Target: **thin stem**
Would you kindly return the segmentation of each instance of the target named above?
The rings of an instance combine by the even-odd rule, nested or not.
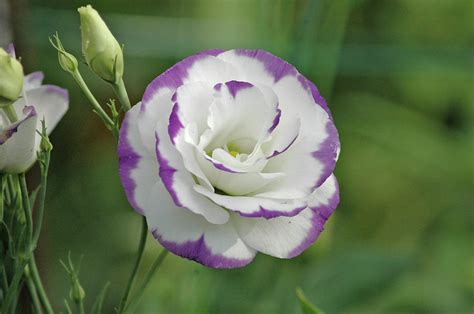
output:
[[[84,304],[82,300],[81,302],[78,302],[77,305],[79,314],[84,314],[85,312],[84,308]]]
[[[38,271],[34,255],[32,254],[31,258],[28,265],[29,265],[29,269],[34,283],[37,290],[42,303],[45,309],[46,313],[51,314],[49,313],[54,313],[44,288]]]
[[[18,176],[19,178],[20,186],[22,198],[22,206],[25,214],[27,231],[27,242],[29,246],[31,240],[33,229],[32,217],[31,213],[31,209],[29,201],[29,197],[27,187],[25,175],[26,174],[22,173]],[[29,255],[31,247],[27,247],[27,254]]]
[[[147,231],[148,231],[146,219],[144,216],[142,219],[141,233],[138,250],[138,254],[137,259],[128,282],[125,291],[118,309],[118,313],[123,313],[127,305],[128,300],[129,296],[137,277],[139,267],[141,263],[146,243],[147,237]]]
[[[39,200],[38,207],[35,211],[36,211],[36,224],[33,237],[33,247],[36,248],[39,238],[42,226],[44,213],[44,208],[47,186],[47,179],[49,167],[50,159],[50,153],[46,153],[45,155],[44,163],[41,176],[41,187],[40,196]]]
[[[127,112],[131,107],[130,101],[128,96],[123,79],[119,79],[121,80],[117,83],[112,84],[112,86],[121,104],[124,111]]]
[[[18,264],[16,268],[8,290],[1,306],[0,313],[8,313],[8,311],[13,304],[12,303],[15,299],[16,294],[23,275],[24,269],[27,263],[26,259],[21,259],[18,263]]]
[[[18,121],[18,118],[15,110],[13,106],[11,104],[4,107],[3,108],[4,111],[8,118],[11,123]]]
[[[8,280],[5,268],[5,265],[2,265],[0,269],[0,274],[2,278],[1,281],[2,291],[7,291],[8,287]]]
[[[28,270],[25,270],[26,284],[28,288],[33,304],[35,311],[35,313],[42,313],[42,309],[41,306],[36,289],[36,288],[30,275]]]
[[[92,105],[93,109],[103,121],[107,128],[111,130],[116,138],[118,137],[118,131],[115,126],[112,120],[103,109],[92,93],[83,79],[79,71],[78,70],[74,72],[73,71],[72,75],[75,80]]]
[[[155,272],[159,269],[167,255],[168,255],[169,251],[165,249],[163,249],[151,267],[150,271],[147,274],[145,279],[135,295],[134,296],[132,301],[130,304],[131,312],[133,313],[134,309],[139,303],[145,291]]]

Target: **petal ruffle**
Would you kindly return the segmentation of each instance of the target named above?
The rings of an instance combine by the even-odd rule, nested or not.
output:
[[[233,225],[230,221],[225,224],[217,225],[210,223],[200,215],[195,214],[184,208],[176,207],[161,182],[159,182],[153,187],[153,191],[150,195],[149,203],[147,211],[147,221],[150,229],[157,240],[166,248],[175,254],[198,262],[209,267],[218,268],[233,268],[245,266],[252,261],[256,253],[256,251],[245,244],[235,230]]]
[[[319,234],[323,231],[325,223],[336,207],[339,201],[339,193],[336,179],[333,174],[311,195],[311,205],[294,217],[280,217],[269,219],[255,218],[251,219],[240,217],[236,215],[231,218],[235,225],[239,234],[247,245],[263,253],[281,258],[291,258],[298,255],[306,249],[318,238]]]

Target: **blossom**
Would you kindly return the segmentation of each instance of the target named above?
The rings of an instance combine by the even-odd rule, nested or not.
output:
[[[104,22],[96,10],[89,5],[78,8],[78,11],[80,15],[81,25],[82,51],[87,63],[92,70],[103,79],[112,83],[117,82],[122,78],[123,72],[123,55],[121,47]]]
[[[228,51],[216,50],[205,51],[184,59],[153,80],[146,89],[141,102],[127,112],[121,127],[118,150],[120,177],[130,204],[139,213],[146,217],[150,231],[163,246],[175,254],[214,268],[228,268],[241,267],[251,262],[258,252],[281,258],[291,258],[300,254],[314,242],[339,202],[338,184],[333,172],[339,152],[338,134],[328,107],[315,86],[291,65],[266,51],[237,49]]]
[[[41,136],[36,132],[41,130],[41,120],[45,119],[48,134],[53,130],[68,109],[68,91],[53,85],[41,85],[44,77],[43,72],[34,72],[24,77],[23,86],[22,97],[15,101],[12,106],[18,117],[18,121],[10,121],[2,110],[0,110],[0,172],[17,173],[23,172],[33,165],[37,158],[36,153],[40,150]],[[14,56],[13,46],[10,45],[11,54]]]

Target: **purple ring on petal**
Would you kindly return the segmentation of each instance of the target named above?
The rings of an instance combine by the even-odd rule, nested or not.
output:
[[[192,260],[209,267],[226,269],[231,268],[237,268],[245,266],[251,262],[255,258],[245,259],[240,259],[230,258],[220,255],[213,254],[207,246],[205,242],[204,233],[199,239],[192,241],[187,241],[181,244],[170,241],[164,240],[156,229],[152,231],[153,236],[159,241],[161,245],[170,251],[179,256]]]

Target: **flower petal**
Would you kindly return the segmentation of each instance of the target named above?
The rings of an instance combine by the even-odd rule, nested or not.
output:
[[[138,124],[143,143],[150,144],[150,129],[155,131],[155,137],[153,141],[155,144],[155,152],[159,165],[159,174],[164,184],[177,206],[186,208],[195,213],[202,215],[211,223],[222,224],[228,221],[229,215],[224,209],[193,190],[193,186],[195,182],[191,173],[185,168],[182,157],[176,148],[171,142],[168,132],[169,126],[169,121],[172,111],[172,103],[171,99],[172,93],[169,91],[160,95],[156,95],[148,99],[147,105],[143,102],[140,108],[139,118]]]
[[[339,199],[339,195],[337,181],[333,175],[311,195],[312,205],[293,217],[280,217],[269,219],[256,218],[252,219],[245,218],[234,215],[231,218],[235,225],[239,234],[247,245],[263,253],[281,258],[291,258],[298,255],[308,248],[318,237],[324,228],[324,224],[337,206]]]
[[[319,94],[314,86],[291,65],[285,61],[265,51],[257,50],[236,49],[221,53],[217,57],[232,64],[238,71],[243,80],[253,84],[264,84],[270,87],[278,97],[281,114],[278,128],[294,130],[293,125],[296,118],[300,119],[301,125],[297,139],[293,142],[295,133],[281,132],[285,134],[291,134],[290,139],[286,138],[280,142],[292,144],[288,145],[279,144],[279,148],[274,151],[287,150],[271,159],[265,169],[272,172],[283,172],[289,174],[275,182],[264,187],[260,193],[266,196],[273,192],[282,195],[287,191],[287,197],[301,197],[310,195],[313,190],[324,182],[333,171],[339,150],[339,138],[325,101]]]
[[[305,199],[275,199],[251,196],[234,196],[218,194],[210,191],[199,185],[195,185],[194,188],[197,192],[209,198],[209,199],[225,208],[238,213],[244,217],[263,217],[268,219],[281,216],[286,216],[290,217],[296,215],[308,206]]]
[[[37,114],[34,107],[26,107],[24,111],[26,116],[19,121],[6,127],[6,128],[0,131],[0,171],[10,173],[18,173],[26,171],[33,164],[36,159],[36,153],[35,146],[37,139],[36,132],[37,118]]]
[[[119,137],[118,149],[119,165],[119,174],[129,202],[136,211],[141,214],[145,214],[146,203],[151,192],[153,185],[160,180],[158,173],[158,163],[154,154],[145,149],[138,127],[138,117],[140,104],[137,104],[126,113],[121,126]]]
[[[193,260],[209,267],[218,268],[233,268],[245,266],[252,261],[256,253],[256,251],[245,244],[236,232],[231,222],[219,225],[215,225],[210,223],[200,215],[195,214],[184,208],[176,207],[161,182],[154,184],[153,191],[150,196],[149,203],[147,210],[147,221],[150,229],[157,240],[167,249],[177,255]]]
[[[37,88],[41,86],[44,78],[44,76],[43,72],[39,71],[28,74],[24,78],[23,92],[29,91],[29,90]]]
[[[38,124],[37,129],[41,129],[40,122],[44,117],[46,124],[48,133],[49,135],[67,111],[69,103],[68,90],[52,85],[44,85],[37,88],[27,90],[25,97],[21,98],[14,103],[14,107],[18,113],[27,105],[32,105],[34,106],[38,116]]]

